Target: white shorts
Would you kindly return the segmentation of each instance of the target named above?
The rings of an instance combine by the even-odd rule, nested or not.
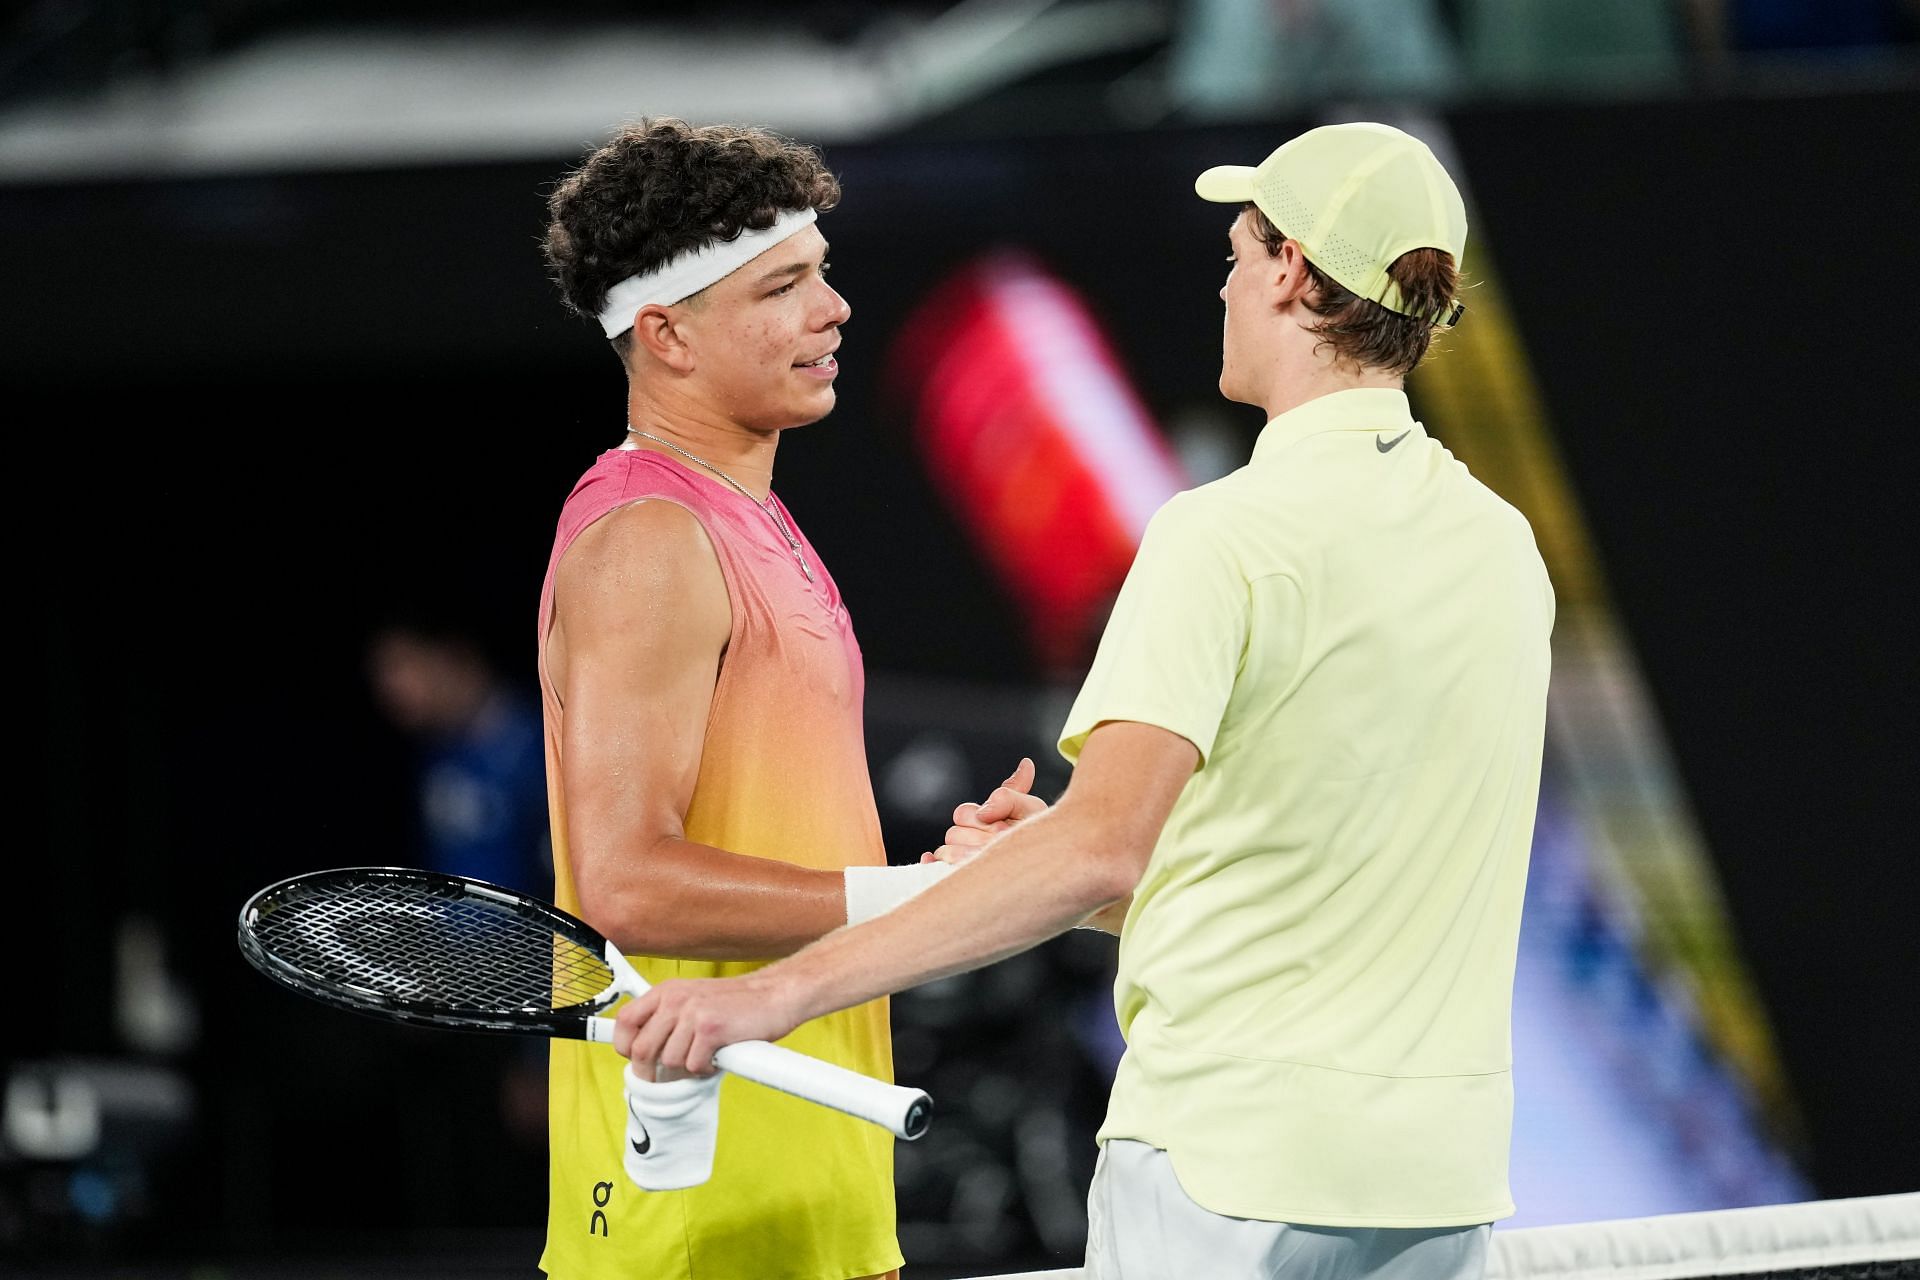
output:
[[[1163,1150],[1132,1140],[1111,1140],[1103,1144],[1089,1192],[1085,1280],[1403,1280],[1484,1280],[1491,1225],[1429,1228],[1339,1228],[1236,1218],[1214,1213],[1192,1202],[1178,1183],[1170,1157]]]

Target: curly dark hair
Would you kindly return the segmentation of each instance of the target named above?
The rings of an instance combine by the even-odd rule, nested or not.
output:
[[[832,209],[840,198],[840,186],[816,149],[759,128],[724,125],[694,126],[675,118],[654,118],[627,125],[562,179],[548,198],[549,221],[544,244],[546,261],[569,310],[596,320],[611,286],[632,275],[657,269],[683,253],[771,226],[782,212]],[[614,340],[622,348],[632,340],[630,330]]]
[[[1462,282],[1450,253],[1433,247],[1407,251],[1389,265],[1388,275],[1398,286],[1403,300],[1419,314],[1406,316],[1351,292],[1309,260],[1306,265],[1315,287],[1305,306],[1322,320],[1310,330],[1320,337],[1320,346],[1333,348],[1336,359],[1404,375],[1412,371],[1426,355],[1437,326],[1429,317],[1450,309]],[[1246,204],[1250,228],[1271,255],[1278,255],[1287,238],[1255,204]]]

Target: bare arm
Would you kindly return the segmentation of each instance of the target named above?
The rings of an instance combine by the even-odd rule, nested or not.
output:
[[[882,917],[835,933],[782,962],[739,979],[665,983],[624,1007],[616,1020],[615,1047],[637,1060],[704,1073],[716,1048],[744,1039],[775,1039],[807,1020],[884,994],[984,965],[1028,948],[1125,899],[1140,879],[1168,814],[1200,759],[1197,749],[1185,739],[1155,726],[1123,721],[1104,723],[1089,736],[1066,794],[1050,811],[1021,823],[958,872]]]
[[[981,804],[968,803],[957,806],[941,849],[923,855],[922,862],[937,860],[959,866],[975,859],[986,846],[1024,822],[1048,810],[1044,800],[1029,794],[1036,772],[1031,758],[1023,758],[1018,769]],[[1129,895],[1103,908],[1079,923],[1079,927],[1096,929],[1118,936],[1133,898]]]
[[[1132,903],[1132,893],[1127,896],[1099,910],[1082,922],[1082,927],[1093,928],[1118,936],[1121,932],[1128,911]]]
[[[743,960],[786,955],[846,922],[842,876],[721,850],[685,839],[685,819],[696,784],[715,683],[731,627],[731,608],[713,547],[696,517],[675,503],[648,500],[613,512],[580,535],[555,570],[555,618],[548,644],[548,669],[565,711],[561,749],[568,846],[584,919],[628,953]]]

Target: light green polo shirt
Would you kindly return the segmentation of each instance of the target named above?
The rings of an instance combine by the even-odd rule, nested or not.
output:
[[[1137,889],[1121,935],[1115,1006],[1128,1043],[1099,1139],[1132,1138],[1166,1150],[1185,1191],[1208,1210],[1238,1217],[1330,1226],[1436,1226],[1485,1223],[1513,1213],[1507,1178],[1511,1118],[1510,1017],[1514,963],[1541,761],[1554,598],[1528,524],[1413,421],[1403,392],[1365,389],[1331,394],[1283,414],[1263,430],[1247,467],[1171,499],[1152,520],[1060,740],[1069,761],[1102,721],[1153,723],[1192,741],[1203,759],[1172,811]]]

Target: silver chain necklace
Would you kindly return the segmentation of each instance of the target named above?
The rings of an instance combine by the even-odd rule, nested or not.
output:
[[[767,514],[787,543],[808,581],[812,583],[814,578],[804,556],[800,542],[773,504],[771,497],[764,503],[757,499],[741,484],[719,468],[669,440],[629,426],[626,430],[631,434],[655,442],[690,460],[719,477]]]

